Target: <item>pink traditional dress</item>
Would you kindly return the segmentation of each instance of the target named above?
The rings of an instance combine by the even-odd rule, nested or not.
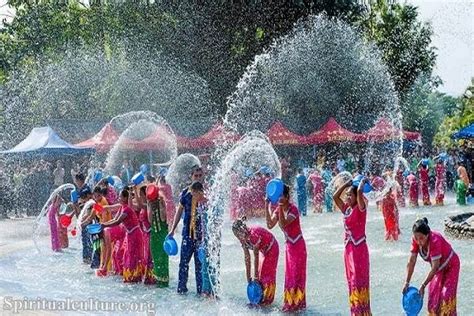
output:
[[[426,253],[419,247],[414,238],[412,239],[411,252],[420,255],[422,259],[429,263],[433,260],[440,259],[440,266],[437,272],[429,284],[428,309],[429,315],[438,315],[455,316],[457,313],[456,309],[457,295],[457,287],[460,270],[460,261],[458,256],[454,251],[449,243],[440,233],[432,231],[428,237],[428,248]]]
[[[284,290],[284,302],[283,311],[297,311],[306,307],[306,293],[305,289],[306,285],[306,270],[307,258],[306,245],[302,233],[300,225],[300,217],[298,209],[294,204],[290,203],[287,213],[287,217],[289,218],[293,217],[294,219],[291,223],[282,229],[284,233],[286,241],[285,283]],[[280,207],[277,207],[274,212],[278,216]]]
[[[369,271],[370,267],[368,247],[366,241],[366,236],[365,232],[366,226],[366,210],[360,210],[358,204],[352,208],[345,203],[343,213],[344,217],[345,239],[345,243],[344,258],[346,275],[349,292],[349,299],[351,315],[364,316],[371,315],[370,300],[370,290]]]
[[[62,249],[58,233],[58,225],[57,216],[59,208],[58,204],[53,202],[49,207],[48,210],[48,217],[50,229],[51,237],[51,243],[52,249],[54,252],[58,252]]]
[[[446,182],[446,168],[444,164],[442,163],[437,163],[435,167],[436,178],[435,187],[435,204],[440,206],[444,205],[445,184]]]
[[[393,193],[390,193],[385,196],[382,201],[382,212],[384,217],[385,229],[385,240],[397,240],[400,232],[399,225],[399,216],[395,198]]]
[[[322,212],[322,206],[324,199],[324,189],[323,185],[322,178],[318,173],[312,173],[309,177],[310,182],[311,180],[313,191],[313,201],[315,212]]]
[[[171,185],[167,183],[159,185],[159,189],[162,193],[164,197],[164,201],[166,209],[167,221],[169,227],[171,227],[173,223],[175,215],[176,209],[176,207],[173,198],[173,194]]]
[[[404,181],[403,172],[402,170],[398,170],[395,178],[398,184],[397,195],[397,200],[398,206],[402,207],[406,207],[405,194]]]
[[[419,168],[420,184],[422,194],[423,204],[426,206],[431,205],[429,190],[429,171],[428,167],[423,167],[423,166]]]
[[[156,278],[153,271],[154,266],[150,248],[150,236],[151,226],[148,220],[147,208],[143,208],[140,212],[139,218],[143,239],[143,255],[144,273],[144,277],[143,282],[146,284],[156,284]]]
[[[121,214],[126,216],[125,217],[122,223],[126,231],[125,240],[125,244],[123,266],[123,276],[124,282],[140,282],[142,281],[144,269],[143,264],[143,241],[138,218],[134,210],[127,205],[122,205],[122,209]]]
[[[259,248],[259,265],[258,276],[263,288],[263,298],[260,304],[263,305],[269,305],[273,302],[276,288],[276,275],[279,252],[279,246],[277,241],[270,231],[258,226],[249,227],[249,242],[246,246],[250,249]]]
[[[419,206],[418,201],[418,194],[419,196],[418,187],[418,183],[415,175],[411,174],[407,176],[407,180],[409,189],[409,205],[412,207],[417,207]]]

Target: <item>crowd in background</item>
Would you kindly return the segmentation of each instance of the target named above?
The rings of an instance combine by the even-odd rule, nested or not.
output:
[[[90,161],[88,157],[53,160],[44,159],[33,161],[28,164],[17,162],[12,165],[7,165],[4,161],[0,163],[0,217],[6,217],[8,213],[12,216],[31,216],[39,213],[41,208],[48,198],[52,190],[65,183],[72,183],[74,175],[78,173],[87,174],[90,167]],[[322,149],[307,155],[299,155],[292,154],[282,155],[281,162],[283,180],[288,183],[294,183],[299,169],[306,170],[310,168],[326,169],[330,171],[332,176],[344,171],[351,173],[364,173],[367,161],[363,153],[356,150],[348,151],[330,151]],[[456,163],[462,163],[466,169],[472,184],[474,177],[473,161],[474,157],[473,149],[464,145],[457,148],[446,151],[445,163],[446,167],[446,188],[449,192],[454,190],[454,184],[457,177],[456,168]],[[430,188],[434,190],[435,182],[435,158],[443,151],[437,148],[427,149],[419,149],[407,151],[403,155],[408,163],[410,170],[417,170],[417,165],[421,159],[429,159],[429,166]],[[123,163],[119,175],[123,183],[129,183],[131,178],[138,169],[140,164],[135,161],[130,161],[126,159]],[[388,155],[375,160],[371,159],[369,170],[374,174],[381,175],[387,167],[394,165]]]

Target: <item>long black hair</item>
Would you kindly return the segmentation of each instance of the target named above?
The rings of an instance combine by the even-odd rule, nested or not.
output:
[[[431,230],[428,224],[428,220],[425,216],[423,219],[420,219],[416,220],[413,226],[412,231],[414,233],[420,233],[424,235],[428,235],[431,231]]]

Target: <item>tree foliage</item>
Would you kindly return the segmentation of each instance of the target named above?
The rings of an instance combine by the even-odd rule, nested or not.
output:
[[[454,147],[456,143],[451,137],[454,133],[467,126],[474,123],[474,78],[471,79],[471,84],[467,87],[466,91],[462,97],[460,97],[460,101],[453,115],[445,117],[439,128],[434,140],[434,144],[441,147],[445,148],[449,148]]]

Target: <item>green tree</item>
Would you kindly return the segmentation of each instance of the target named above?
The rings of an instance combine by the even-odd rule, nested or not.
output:
[[[446,117],[441,124],[435,136],[434,144],[441,147],[448,148],[454,147],[456,143],[451,137],[454,133],[467,126],[474,123],[474,78],[471,78],[471,84],[467,88],[465,92],[461,98],[460,96],[460,101],[456,110],[454,114]]]
[[[387,65],[392,78],[401,98],[409,91],[420,75],[431,76],[432,71],[435,64],[436,58],[435,48],[431,45],[432,30],[430,24],[419,22],[417,8],[413,5],[394,3],[388,0],[370,0],[367,13],[355,24],[359,25],[369,40],[373,40],[382,51],[383,59]]]
[[[424,144],[431,144],[438,128],[446,116],[452,115],[455,111],[459,103],[458,99],[436,91],[437,84],[427,76],[420,76],[411,89],[407,93],[401,104],[401,108],[403,115],[403,125],[405,129],[421,132]]]

